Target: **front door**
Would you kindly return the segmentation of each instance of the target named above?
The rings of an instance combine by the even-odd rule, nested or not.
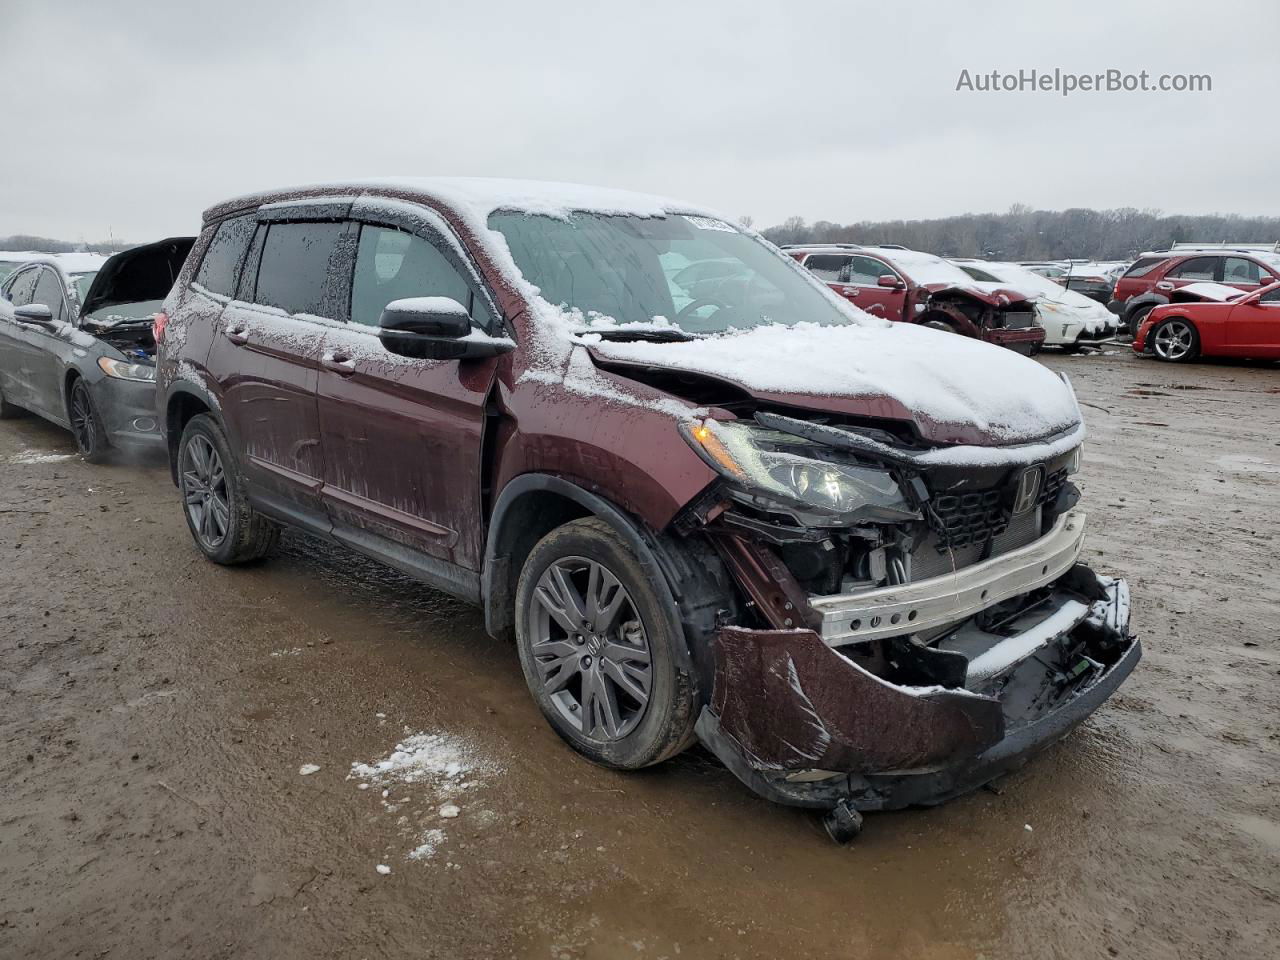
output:
[[[237,296],[225,306],[209,353],[208,372],[222,387],[223,418],[242,463],[253,497],[282,512],[298,511],[311,520],[323,515],[319,496],[323,466],[316,394],[322,339],[337,315],[341,284],[340,271],[331,272],[345,224],[340,221],[280,221],[259,223]]]
[[[16,323],[12,330],[13,358],[18,386],[16,403],[64,426],[69,423],[62,381],[59,355],[68,351],[73,319],[63,279],[53,267],[43,266],[39,268],[30,303],[46,305],[52,314],[52,326]]]
[[[500,358],[458,361],[411,359],[388,353],[376,336],[382,309],[392,300],[427,296],[452,298],[467,307],[477,328],[491,330],[496,319],[489,296],[442,229],[397,224],[390,213],[381,221],[368,209],[361,218],[351,285],[350,323],[327,332],[323,342],[318,390],[320,425],[324,448],[324,496],[337,536],[359,543],[372,533],[472,571],[479,571],[483,541],[481,456],[486,404]]]
[[[27,396],[27,384],[24,369],[26,347],[24,325],[10,317],[8,310],[0,315],[0,390],[7,401],[25,408],[31,401]],[[27,267],[16,272],[7,278],[0,292],[15,308],[31,304],[36,284],[42,272],[41,267]]]
[[[858,291],[854,302],[862,309],[877,316],[881,316],[891,320],[904,320],[907,295],[905,280],[900,287],[883,287],[879,285],[881,276],[893,276],[902,279],[894,269],[878,258],[862,255],[851,257],[849,269],[849,279]]]
[[[1226,340],[1232,354],[1239,356],[1248,356],[1261,359],[1280,358],[1280,286],[1276,286],[1259,297],[1233,306],[1226,320]]]

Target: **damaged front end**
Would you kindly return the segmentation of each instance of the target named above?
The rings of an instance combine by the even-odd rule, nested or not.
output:
[[[681,517],[684,533],[698,529],[709,538],[749,602],[742,616],[721,623],[712,643],[711,696],[696,725],[700,740],[751,788],[772,801],[844,813],[938,803],[991,780],[1074,728],[1119,686],[1140,658],[1140,645],[1129,633],[1129,591],[1124,581],[1098,576],[1079,562],[1086,522],[1071,475],[1079,466],[1078,438],[1003,450],[986,461],[971,448],[941,456],[890,432],[852,423],[822,423],[759,412],[752,423],[707,421],[691,429],[688,439],[725,478]]]
[[[1020,292],[999,289],[990,291],[966,287],[935,287],[928,288],[928,298],[923,305],[922,322],[926,325],[943,327],[1027,355],[1037,352],[1045,341],[1045,331],[1037,321],[1034,305]]]

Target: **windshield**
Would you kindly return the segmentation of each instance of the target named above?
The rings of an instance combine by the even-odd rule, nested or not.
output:
[[[97,271],[87,272],[72,273],[70,277],[80,303],[84,302]]]
[[[791,325],[802,321],[834,326],[856,322],[829,299],[823,288],[762,242],[721,221],[695,216],[673,215],[657,218],[580,213],[567,218],[498,211],[490,216],[489,225],[504,236],[521,273],[549,303],[580,311],[587,322],[608,318],[622,325],[668,321],[688,334],[716,333],[771,324]]]
[[[1000,264],[986,264],[987,270],[1001,282],[1015,285],[1022,288],[1036,291],[1047,296],[1060,298],[1066,291],[1063,286],[1029,269],[1020,266]]]

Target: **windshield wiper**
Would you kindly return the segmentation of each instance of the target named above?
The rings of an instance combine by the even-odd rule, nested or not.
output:
[[[603,329],[587,329],[576,331],[579,335],[588,334],[594,334],[608,341],[624,341],[641,340],[657,342],[686,342],[699,339],[697,335],[691,334],[676,328],[642,329],[628,330],[624,327]]]

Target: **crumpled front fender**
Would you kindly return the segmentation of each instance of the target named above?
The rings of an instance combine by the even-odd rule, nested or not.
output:
[[[815,769],[864,774],[927,769],[972,757],[998,742],[1005,735],[1001,702],[962,690],[898,686],[884,681],[833,650],[812,630],[754,630],[725,626],[716,637],[716,664],[711,707],[721,734],[731,739],[751,766],[759,770],[793,771]]]

